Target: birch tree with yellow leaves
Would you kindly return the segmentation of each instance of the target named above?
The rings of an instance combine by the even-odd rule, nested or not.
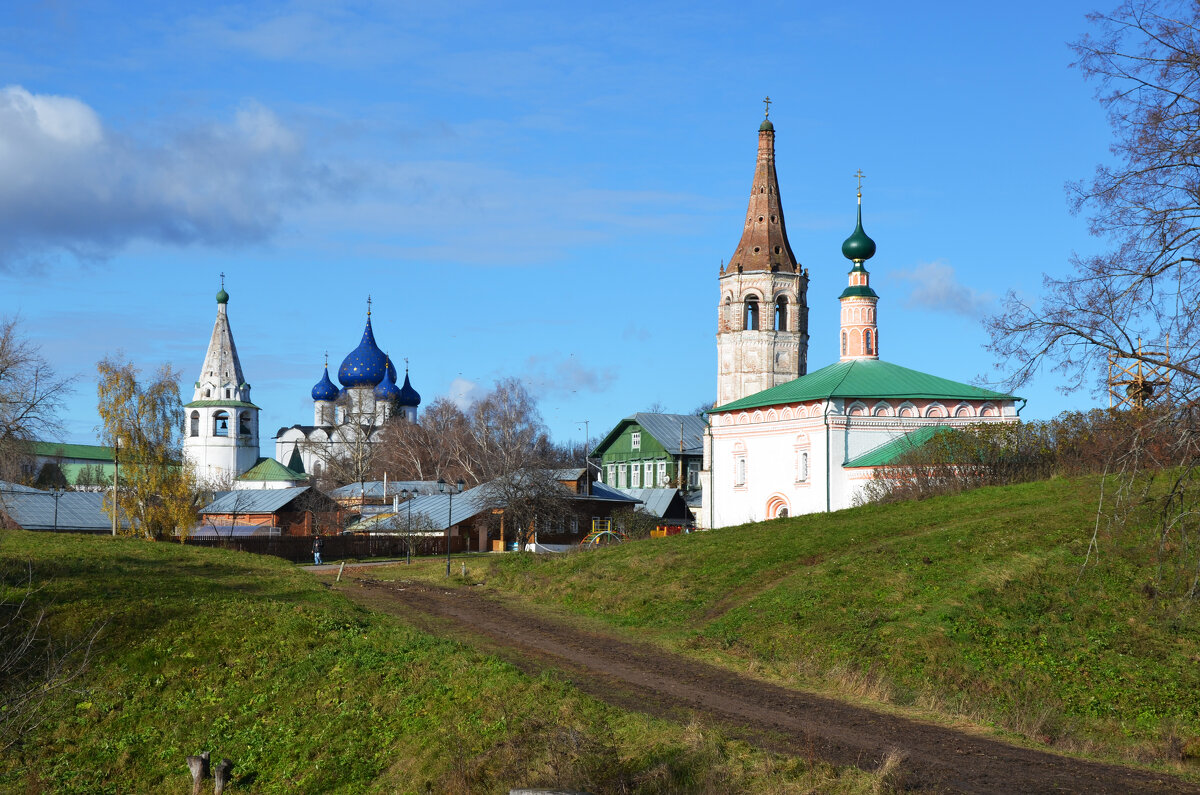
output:
[[[128,533],[151,539],[178,536],[181,541],[196,522],[194,480],[182,455],[182,440],[184,417],[178,384],[179,372],[164,364],[151,381],[139,383],[140,371],[131,363],[107,358],[98,363],[98,410],[102,423],[99,430],[104,443],[113,447],[118,466],[118,476],[105,498],[104,507],[111,518],[116,514],[128,521]]]

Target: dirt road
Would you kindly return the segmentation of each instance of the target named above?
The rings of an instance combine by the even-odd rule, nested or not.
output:
[[[827,698],[772,685],[649,646],[610,637],[521,611],[471,589],[446,589],[419,583],[381,583],[362,577],[345,592],[370,608],[403,614],[429,626],[477,641],[526,669],[556,668],[582,689],[611,704],[669,718],[684,718],[693,712],[762,747],[796,756],[815,755],[830,762],[874,770],[892,748],[905,752],[906,783],[917,789],[982,793],[1088,792],[1092,793],[1199,792],[1200,788],[1167,776],[1062,757],[850,705]]]

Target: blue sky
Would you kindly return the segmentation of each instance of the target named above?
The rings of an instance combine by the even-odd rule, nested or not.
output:
[[[687,412],[714,395],[717,269],[739,242],[765,94],[771,96],[781,191],[793,251],[810,272],[810,370],[837,359],[837,299],[849,268],[838,247],[854,226],[854,170],[864,170],[864,225],[879,247],[869,269],[879,294],[882,353],[886,360],[968,382],[994,372],[980,320],[1009,288],[1034,297],[1045,273],[1065,274],[1069,254],[1103,248],[1068,211],[1063,183],[1086,177],[1108,156],[1109,129],[1066,45],[1086,30],[1091,3],[930,4],[686,3],[537,3],[263,2],[249,3],[15,2],[0,19],[0,312],[17,315],[59,372],[81,376],[65,419],[65,441],[95,441],[95,361],[118,350],[148,370],[165,361],[179,367],[188,400],[212,327],[219,272],[225,272],[234,333],[265,431],[312,419],[310,394],[328,350],[333,369],[358,342],[370,293],[377,340],[398,363],[405,357],[425,402],[447,393],[466,399],[508,374],[527,381],[556,440],[580,439],[585,418],[599,437],[621,417],[657,404]],[[1027,388],[1027,418],[1106,402],[1100,395],[1061,395],[1051,373]]]

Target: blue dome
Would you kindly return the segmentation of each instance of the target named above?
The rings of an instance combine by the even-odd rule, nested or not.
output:
[[[322,378],[312,389],[311,396],[314,401],[333,401],[337,399],[339,395],[339,390],[332,382],[329,377],[327,364],[322,377]]]
[[[401,393],[395,382],[394,375],[394,368],[387,368],[384,379],[374,388],[374,396],[376,400],[393,401],[399,399]]]
[[[398,383],[398,373],[389,355],[387,358],[387,376],[391,381],[394,384]]]
[[[343,361],[338,371],[338,379],[345,388],[361,387],[373,387],[379,384],[385,377],[388,362],[387,357],[378,347],[374,338],[369,314],[361,343]]]
[[[404,383],[399,391],[398,404],[404,407],[416,407],[420,405],[421,398],[419,394],[410,384],[408,373],[406,372]]]

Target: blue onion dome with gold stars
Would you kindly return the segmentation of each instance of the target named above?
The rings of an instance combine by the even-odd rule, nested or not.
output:
[[[339,395],[339,389],[333,383],[329,377],[327,363],[322,378],[312,389],[311,396],[314,401],[336,401]]]
[[[398,383],[398,372],[389,356],[388,355],[386,364],[387,370],[387,376],[391,381],[394,384]]]
[[[369,313],[361,342],[343,361],[338,371],[338,379],[345,388],[361,387],[373,387],[382,382],[386,374],[388,360],[386,355],[377,345],[374,337]]]
[[[376,400],[393,402],[399,399],[401,393],[395,382],[394,372],[394,368],[385,368],[385,378],[374,388],[374,396]],[[390,365],[390,358],[388,362]]]
[[[405,407],[419,407],[421,400],[420,394],[411,386],[408,373],[407,368],[403,385],[400,389],[398,401],[398,405]]]
[[[876,252],[876,243],[864,232],[862,224],[861,201],[861,192],[858,197],[859,201],[856,227],[851,236],[846,239],[842,245],[843,256],[855,262],[861,262],[871,258]]]

